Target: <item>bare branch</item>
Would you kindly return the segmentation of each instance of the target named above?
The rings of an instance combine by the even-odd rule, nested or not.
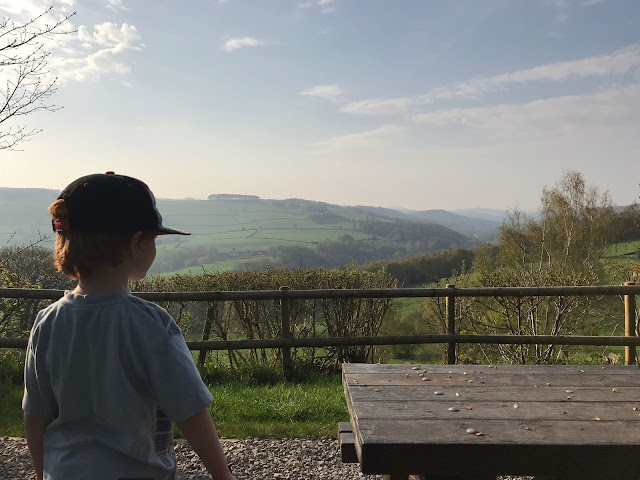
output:
[[[44,12],[22,24],[17,23],[10,18],[5,18],[0,21],[0,72],[5,76],[4,87],[0,87],[0,124],[43,110],[53,112],[62,108],[46,101],[56,92],[57,77],[49,80],[47,66],[51,54],[43,41],[52,39],[56,35],[67,35],[73,33],[73,30],[65,30],[61,27],[74,16],[74,12],[50,24],[41,25],[43,18],[51,12],[53,7],[49,7]],[[0,131],[0,150],[17,150],[20,143],[27,141],[42,130],[36,129],[28,129],[24,126],[11,126],[8,130]]]

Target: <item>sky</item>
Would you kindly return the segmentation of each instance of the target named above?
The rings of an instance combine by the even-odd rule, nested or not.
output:
[[[0,150],[0,187],[37,187],[61,189],[81,175],[110,171],[140,178],[161,198],[204,198],[213,193],[240,193],[275,199],[301,198],[338,204],[451,210],[463,208],[537,209],[543,188],[554,185],[568,169],[581,172],[588,183],[610,193],[614,203],[622,206],[638,200],[640,192],[640,5],[638,0],[305,0],[55,0],[45,22],[76,12],[63,26],[71,33],[46,40],[51,52],[44,81],[57,77],[57,90],[49,101],[63,108],[55,112],[39,111],[12,122],[43,131],[18,147],[20,151]],[[0,0],[0,15],[21,23],[47,10],[49,0]],[[9,121],[0,124],[0,132],[12,126]],[[6,67],[0,77],[12,74]]]

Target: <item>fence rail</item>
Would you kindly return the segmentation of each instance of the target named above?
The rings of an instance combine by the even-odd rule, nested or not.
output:
[[[640,337],[636,336],[636,307],[635,296],[640,294],[640,286],[627,281],[626,285],[588,286],[527,287],[460,288],[448,284],[446,288],[351,289],[293,290],[283,286],[279,290],[211,292],[133,292],[135,296],[151,301],[203,301],[280,300],[283,338],[254,340],[212,341],[191,341],[186,343],[190,349],[199,351],[271,348],[282,349],[283,369],[287,372],[291,367],[290,349],[301,347],[333,347],[373,345],[431,344],[436,343],[447,344],[447,363],[455,363],[455,347],[461,343],[496,344],[539,344],[564,345],[625,346],[625,364],[634,364],[636,360],[636,346],[640,346]],[[460,297],[599,296],[616,295],[624,297],[625,325],[625,336],[570,336],[548,335],[505,335],[455,334],[455,298]],[[374,298],[421,298],[437,297],[446,298],[447,334],[436,334],[401,336],[290,338],[290,300]],[[0,288],[0,298],[47,299],[56,300],[62,297],[65,292],[58,290]],[[26,348],[28,340],[23,338],[0,338],[0,348]]]

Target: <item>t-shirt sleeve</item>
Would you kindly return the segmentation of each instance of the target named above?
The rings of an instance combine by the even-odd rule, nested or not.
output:
[[[56,414],[52,410],[53,395],[51,391],[50,379],[46,367],[44,356],[46,349],[45,341],[39,342],[40,331],[37,319],[31,332],[26,353],[24,375],[24,385],[25,385],[22,403],[22,410],[30,415],[37,416],[48,416],[52,417]]]
[[[147,348],[143,349],[143,361],[145,368],[145,381],[150,393],[163,411],[175,422],[186,420],[208,406],[213,401],[213,397],[201,378],[180,329],[171,316],[165,311],[153,312],[162,317],[163,328],[159,329],[153,328],[152,338],[145,339]]]

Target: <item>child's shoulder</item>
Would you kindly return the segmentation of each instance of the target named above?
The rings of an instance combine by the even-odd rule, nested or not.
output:
[[[166,331],[171,334],[176,334],[181,333],[179,328],[169,313],[163,308],[151,302],[135,296],[130,296],[127,300],[132,313],[138,317],[137,319],[149,323]]]

